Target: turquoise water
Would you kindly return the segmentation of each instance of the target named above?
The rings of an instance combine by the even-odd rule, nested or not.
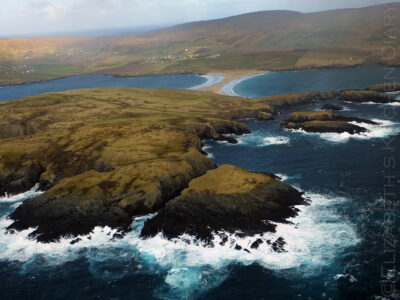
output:
[[[348,69],[318,69],[282,72],[275,72],[257,76],[241,82],[232,89],[237,94],[251,98],[256,97],[262,97],[290,93],[309,91],[324,91],[339,90],[347,88],[359,89],[363,89],[369,85],[373,84],[384,83],[386,78],[387,81],[393,80],[387,76],[388,72],[387,68],[381,65],[368,65]],[[389,76],[391,77],[398,78],[398,74],[396,75],[397,70]]]
[[[159,88],[182,89],[187,89],[204,84],[207,80],[205,77],[194,74],[180,74],[176,75],[145,76],[141,77],[117,77],[109,75],[86,75],[69,77],[55,80],[42,82],[25,84],[21,85],[7,86],[0,87],[0,101],[5,100],[10,100],[44,93],[68,90],[92,88],[113,87],[148,88]]]

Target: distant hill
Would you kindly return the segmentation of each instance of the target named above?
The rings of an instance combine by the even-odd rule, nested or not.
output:
[[[313,13],[302,13],[291,11],[265,11],[252,13],[216,20],[188,23],[133,36],[93,37],[64,37],[17,39],[0,40],[0,83],[47,79],[60,76],[64,67],[69,70],[68,74],[99,72],[126,75],[179,72],[201,72],[242,69],[277,70],[329,66],[343,66],[374,62],[387,62],[381,59],[381,50],[388,39],[384,34],[387,29],[384,25],[385,5],[355,9],[345,9]],[[22,62],[33,65],[36,71],[29,75],[14,74]],[[389,4],[392,9],[390,13],[394,20],[400,20],[400,2]],[[399,41],[393,39],[395,47],[399,47]]]
[[[381,47],[384,39],[384,24],[383,19],[385,7],[382,5],[358,9],[345,9],[314,13],[302,13],[290,11],[265,11],[241,15],[218,20],[190,23],[155,31],[141,35],[141,43],[145,48],[149,43],[160,44],[166,44],[172,47],[181,44],[187,46],[201,46],[242,51],[252,50],[279,49],[299,49],[336,48]],[[396,16],[400,17],[400,3],[395,3],[390,5],[397,8]]]

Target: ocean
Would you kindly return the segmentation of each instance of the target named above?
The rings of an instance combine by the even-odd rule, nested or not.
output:
[[[282,110],[275,121],[262,122],[251,120],[246,121],[252,133],[238,137],[239,144],[233,145],[223,142],[205,141],[204,151],[219,165],[229,163],[254,171],[266,171],[276,173],[285,182],[303,191],[311,204],[307,206],[299,206],[300,213],[287,224],[278,224],[276,233],[266,233],[261,236],[271,239],[281,237],[286,241],[285,252],[276,253],[265,244],[249,252],[233,250],[236,243],[246,248],[258,237],[241,237],[231,234],[225,246],[206,247],[193,240],[189,245],[181,239],[169,241],[159,236],[146,240],[139,239],[139,234],[145,220],[155,215],[149,215],[136,218],[132,225],[133,230],[120,240],[111,241],[112,228],[96,228],[93,233],[82,238],[81,242],[71,245],[68,237],[57,243],[40,244],[28,238],[29,230],[13,234],[7,233],[4,229],[10,222],[6,216],[25,200],[39,194],[37,187],[24,194],[0,199],[0,299],[379,299],[389,293],[391,287],[399,284],[399,264],[391,262],[394,253],[400,253],[400,247],[390,242],[399,237],[400,208],[398,200],[400,181],[400,113],[399,104],[355,104],[334,100],[345,108],[341,114],[374,120],[382,125],[368,127],[369,133],[351,136],[346,134],[313,134],[285,129],[278,124],[291,112],[321,110],[322,103]],[[384,66],[366,66],[361,68],[316,70],[272,73],[241,82],[234,90],[246,97],[309,90],[327,90],[345,88],[363,88],[367,85],[384,81]],[[271,76],[277,85],[270,83]]]

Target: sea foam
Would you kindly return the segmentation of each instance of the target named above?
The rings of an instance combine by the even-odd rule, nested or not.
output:
[[[252,133],[234,137],[238,140],[239,144],[242,144],[251,146],[262,147],[276,145],[283,145],[290,144],[290,138],[285,136],[265,136],[265,132],[260,131],[256,131]]]
[[[290,223],[285,224],[277,223],[275,233],[268,232],[250,237],[244,237],[237,233],[214,232],[213,246],[201,243],[187,234],[169,241],[160,234],[148,239],[140,239],[140,232],[146,220],[153,218],[155,214],[135,218],[132,227],[132,231],[119,241],[111,239],[116,229],[96,227],[91,234],[80,237],[82,241],[71,245],[72,238],[63,238],[58,242],[45,244],[36,242],[28,236],[35,228],[14,233],[8,232],[5,228],[12,222],[3,215],[0,219],[0,261],[20,261],[25,268],[34,268],[36,258],[40,257],[37,267],[60,264],[83,257],[87,258],[94,276],[103,276],[107,272],[107,276],[119,278],[125,274],[120,272],[113,273],[104,269],[110,262],[122,266],[135,263],[134,272],[157,270],[165,272],[164,287],[156,292],[160,298],[181,298],[194,291],[205,291],[219,284],[228,276],[227,267],[234,262],[246,265],[256,263],[277,272],[289,269],[293,270],[292,275],[307,276],[315,275],[322,267],[332,263],[336,256],[350,246],[357,244],[359,240],[351,224],[345,223],[335,207],[345,205],[347,199],[333,195],[324,195],[316,193],[305,193],[312,202],[307,206],[298,206],[299,213],[296,217],[289,219]],[[284,252],[276,252],[270,244],[280,238],[285,240]],[[252,249],[251,245],[260,238],[263,242],[257,249]],[[30,196],[34,196],[36,191],[19,198],[20,203]],[[238,244],[243,250],[234,250]]]
[[[343,133],[310,133],[303,130],[293,130],[289,129],[289,131],[302,133],[303,134],[313,136],[317,136],[321,138],[330,142],[337,143],[347,142],[352,139],[365,140],[377,138],[383,138],[400,133],[400,123],[396,123],[388,120],[373,119],[371,120],[379,124],[375,125],[364,123],[352,122],[350,123],[365,128],[369,131],[357,134]]]
[[[6,194],[6,196],[0,197],[0,203],[3,202],[17,202],[22,201],[27,199],[32,198],[41,194],[42,193],[44,192],[40,191],[39,190],[39,184],[36,184],[32,189],[26,192],[14,195],[10,195]]]
[[[35,256],[40,255],[40,264],[59,264],[85,256],[91,262],[93,271],[101,269],[102,262],[117,259],[117,263],[125,263],[130,260],[139,260],[145,268],[159,268],[166,271],[165,283],[172,288],[182,286],[182,281],[186,289],[198,288],[204,285],[208,288],[218,281],[222,281],[226,276],[224,269],[232,263],[240,263],[246,265],[256,262],[265,267],[276,271],[288,269],[293,269],[305,276],[314,274],[323,266],[331,263],[338,254],[348,247],[357,244],[359,240],[352,226],[344,222],[340,216],[336,213],[335,206],[344,204],[347,200],[338,196],[307,193],[306,195],[311,201],[310,206],[299,206],[300,211],[298,216],[290,219],[288,224],[277,224],[275,233],[268,232],[250,237],[243,237],[239,234],[223,232],[214,233],[213,247],[203,244],[187,234],[172,240],[165,239],[161,234],[149,239],[140,239],[140,232],[146,220],[152,218],[154,214],[135,219],[132,226],[133,230],[120,240],[113,241],[112,237],[116,230],[107,227],[103,228],[96,227],[90,235],[79,237],[83,240],[73,245],[71,244],[72,238],[63,238],[59,242],[46,244],[39,243],[28,237],[34,228],[15,233],[8,232],[4,229],[12,223],[4,215],[0,220],[0,260],[16,260],[26,264]],[[269,244],[282,237],[286,243],[284,246],[285,252],[275,252]],[[251,245],[258,239],[265,241],[256,249],[251,249]],[[236,245],[241,246],[243,250],[235,250]],[[124,254],[115,258],[115,252]],[[228,241],[222,243],[224,236]]]

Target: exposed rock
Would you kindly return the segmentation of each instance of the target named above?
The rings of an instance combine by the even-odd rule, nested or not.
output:
[[[360,126],[341,121],[309,121],[302,123],[296,123],[294,126],[293,123],[289,123],[286,127],[289,129],[301,129],[307,132],[314,133],[342,133],[346,132],[352,134],[362,133],[368,130]]]
[[[72,245],[73,245],[80,242],[81,240],[81,238],[77,238],[73,240],[69,243]]]
[[[130,228],[132,217],[157,211],[168,203],[158,216],[147,225],[148,234],[154,234],[170,216],[174,217],[164,232],[171,236],[182,232],[184,222],[194,221],[194,226],[187,229],[203,238],[210,238],[210,229],[226,228],[231,231],[242,229],[248,234],[273,230],[274,226],[261,220],[282,221],[296,212],[291,206],[303,202],[300,193],[270,176],[235,170],[232,178],[223,171],[206,190],[195,188],[197,180],[188,191],[177,197],[194,178],[200,177],[217,166],[201,151],[202,139],[225,140],[232,143],[238,142],[230,134],[238,135],[250,132],[246,125],[234,120],[249,118],[268,119],[276,113],[276,107],[305,104],[334,96],[334,93],[302,93],[276,97],[253,99],[218,96],[202,92],[136,89],[91,89],[41,95],[18,100],[0,103],[0,196],[6,193],[19,193],[30,189],[38,182],[45,193],[22,204],[10,216],[14,223],[9,227],[10,231],[36,228],[30,236],[42,242],[54,241],[63,236],[74,236],[91,232],[95,226],[108,226],[121,229],[120,235]],[[207,229],[197,216],[204,217],[211,227]],[[224,186],[227,193],[215,186],[218,182]],[[177,203],[176,212],[168,210]]]
[[[141,237],[149,237],[161,232],[168,238],[174,238],[186,233],[207,242],[211,240],[213,232],[224,230],[230,232],[240,231],[244,235],[252,235],[269,231],[274,231],[275,226],[269,222],[284,222],[287,218],[295,216],[297,211],[293,206],[305,203],[301,193],[295,189],[269,176],[250,172],[231,165],[223,165],[192,181],[187,189],[183,191],[181,195],[170,201],[159,212],[154,218],[147,221],[141,233]]]
[[[273,114],[265,112],[258,112],[257,117],[258,120],[273,120],[274,118]]]
[[[331,133],[329,132],[340,133],[347,132],[351,134],[366,132],[368,130],[361,126],[350,123],[351,122],[363,123],[377,125],[377,123],[369,120],[353,117],[343,116],[329,112],[297,112],[290,114],[287,120],[281,122],[281,125],[289,129],[301,129],[307,132],[318,133]]]
[[[398,82],[386,82],[388,83],[381,84],[371,85],[366,88],[366,90],[378,92],[382,93],[385,92],[393,92],[400,91],[400,83]]]
[[[341,92],[339,99],[344,101],[360,103],[372,102],[375,103],[391,103],[397,101],[390,95],[383,94],[375,91],[371,91],[349,90],[345,90]]]
[[[267,98],[264,98],[268,104],[272,105],[276,108],[286,108],[317,103],[322,100],[335,99],[339,94],[335,91],[330,92],[306,92],[272,96]]]
[[[13,161],[16,157],[10,159],[7,164],[13,164],[8,166],[8,169],[4,172],[0,172],[0,195],[9,194],[16,194],[24,192],[28,190],[34,186],[40,180],[40,176],[44,170],[38,162],[34,161]]]
[[[258,249],[259,246],[265,242],[261,239],[257,239],[256,241],[251,244],[250,248],[253,249]]]
[[[330,104],[325,104],[322,108],[322,109],[327,110],[335,111],[339,111],[343,110],[343,107],[338,105]]]
[[[30,236],[42,242],[54,241],[63,236],[74,236],[88,233],[96,226],[108,226],[121,229],[121,234],[129,230],[133,216],[155,212],[186,188],[191,180],[204,174],[217,166],[201,151],[202,139],[225,140],[232,143],[238,142],[229,134],[251,133],[245,124],[234,120],[233,116],[242,117],[247,114],[255,117],[260,113],[274,112],[272,107],[261,100],[228,97],[192,91],[161,91],[134,89],[93,89],[81,91],[68,91],[37,96],[19,100],[0,103],[0,140],[0,195],[18,193],[28,190],[39,182],[44,194],[26,201],[9,216],[15,221],[8,229],[24,230],[30,227],[36,228]],[[243,108],[247,113],[238,114]]]
[[[303,122],[312,121],[339,121],[352,122],[365,123],[370,124],[377,125],[377,123],[372,121],[355,117],[344,116],[330,112],[321,111],[317,111],[315,112],[294,112],[290,114],[287,120],[287,122],[301,123]]]
[[[286,243],[282,237],[280,237],[273,243],[272,244],[272,249],[276,252],[286,252],[284,248],[284,246]]]
[[[219,135],[218,137],[213,140],[220,141],[225,141],[231,144],[238,144],[238,142],[235,138],[231,136]]]

